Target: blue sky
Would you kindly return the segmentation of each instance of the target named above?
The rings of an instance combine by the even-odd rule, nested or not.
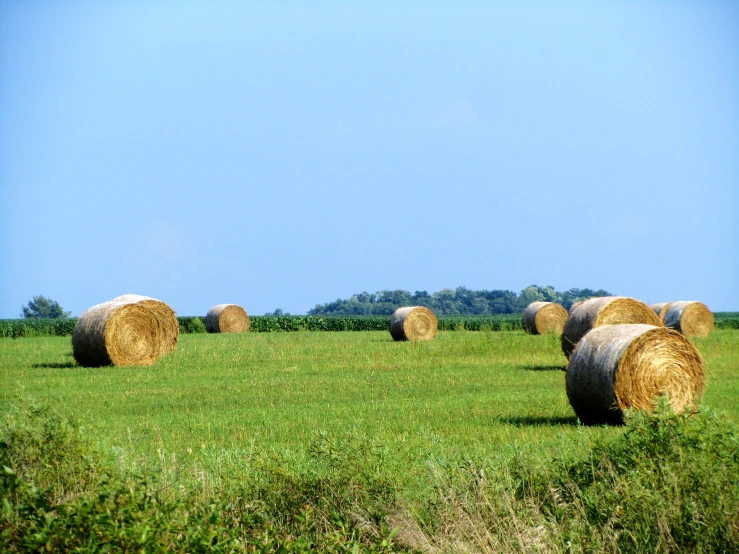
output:
[[[181,315],[202,315],[215,304],[233,301],[255,316],[278,308],[294,313],[365,290],[520,289],[532,284],[601,289],[651,302],[685,299],[702,301],[715,311],[739,310],[739,3],[730,1],[612,2],[314,2],[0,1],[0,318],[14,318],[33,295],[49,296],[77,315],[92,305],[128,292],[164,299]]]

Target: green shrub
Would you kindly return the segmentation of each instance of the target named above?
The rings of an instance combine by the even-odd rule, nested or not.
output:
[[[5,552],[315,552],[353,553],[359,551],[381,553],[406,551],[395,547],[389,530],[367,534],[352,519],[357,497],[369,502],[371,498],[384,500],[383,487],[353,487],[352,483],[368,485],[369,481],[343,470],[324,478],[316,475],[291,476],[279,470],[255,485],[203,499],[187,488],[172,490],[150,472],[133,472],[124,476],[97,463],[97,455],[83,439],[78,425],[49,411],[32,408],[24,412],[16,411],[0,426],[0,496],[0,551]]]
[[[37,319],[10,319],[0,320],[0,338],[13,338],[43,336],[72,336],[78,318],[67,318],[49,319],[39,318]]]
[[[676,415],[663,403],[655,413],[630,412],[622,433],[614,439],[596,441],[577,459],[562,457],[540,466],[520,455],[486,469],[475,468],[469,460],[447,465],[437,481],[438,496],[413,516],[403,510],[395,484],[384,467],[388,459],[384,449],[350,436],[348,441],[322,433],[310,445],[311,465],[289,470],[267,457],[251,469],[249,479],[235,479],[225,488],[205,496],[187,487],[170,487],[151,471],[124,473],[104,466],[85,440],[78,425],[47,410],[33,408],[12,412],[0,426],[0,551],[293,552],[406,552],[422,544],[438,547],[440,551],[699,552],[739,552],[739,436],[736,425],[709,411]],[[390,523],[403,527],[397,535],[405,545],[396,545]]]
[[[553,466],[554,473],[542,479],[521,479],[517,494],[519,498],[531,494],[541,503],[543,514],[559,526],[564,543],[577,546],[575,550],[611,550],[621,552],[739,552],[739,436],[737,428],[711,411],[677,415],[664,402],[654,413],[635,411],[628,416],[625,433],[616,440],[594,444],[587,459],[573,463],[559,463]]]
[[[715,327],[718,329],[739,329],[739,313],[735,312],[714,312]]]
[[[504,315],[446,315],[438,316],[439,326],[439,330],[449,330],[453,331],[457,330],[480,331],[509,331],[522,329],[521,314],[508,314]]]
[[[389,326],[389,316],[340,316],[336,317],[328,316],[256,316],[251,318],[251,331],[258,332],[291,331],[365,331],[388,330]]]
[[[199,317],[193,317],[188,323],[186,327],[188,333],[203,333],[207,332],[205,324]]]
[[[603,552],[622,553],[663,552],[739,552],[739,432],[736,425],[709,411],[676,416],[663,402],[655,413],[635,412],[628,415],[623,433],[615,439],[601,440],[591,444],[584,456],[559,458],[534,465],[531,458],[520,455],[491,467],[480,468],[468,461],[436,473],[438,495],[415,515],[416,527],[424,542],[444,551],[545,552]]]

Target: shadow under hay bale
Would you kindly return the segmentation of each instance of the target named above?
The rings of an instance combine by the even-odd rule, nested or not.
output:
[[[522,318],[522,325],[525,331],[530,334],[561,334],[569,315],[566,309],[558,304],[551,302],[533,302],[524,310]]]
[[[207,314],[205,322],[206,329],[208,333],[238,333],[247,332],[250,327],[250,320],[246,311],[240,306],[233,304],[219,304],[210,309]]]
[[[664,312],[662,318],[665,326],[676,330],[687,336],[706,336],[711,333],[715,325],[713,313],[705,304],[697,301],[678,301],[669,303]]]
[[[521,366],[522,369],[529,371],[566,371],[566,365],[539,364],[530,364]]]
[[[563,352],[569,359],[579,340],[590,330],[601,325],[632,324],[640,323],[658,326],[662,326],[659,318],[652,309],[641,301],[625,297],[610,296],[593,298],[584,301],[572,311],[564,327],[561,339],[561,346]]]
[[[653,410],[655,400],[665,394],[675,412],[682,412],[696,402],[703,393],[705,378],[702,358],[696,348],[681,334],[671,329],[643,324],[603,325],[587,333],[580,342],[568,365],[566,379],[567,396],[579,419],[585,424],[622,423],[624,410],[631,408]]]
[[[109,301],[94,306],[83,312],[76,324],[72,339],[73,354],[77,363],[85,367],[96,367],[108,365],[123,366],[146,366],[155,363],[162,351],[162,343],[165,339],[160,325],[154,313],[141,303],[121,301]]]
[[[156,319],[159,326],[161,335],[160,346],[160,355],[166,355],[173,352],[177,344],[179,337],[179,324],[174,310],[166,303],[156,299],[142,295],[130,294],[125,294],[111,300],[115,302],[138,303],[151,311]]]
[[[402,307],[397,309],[393,314],[390,321],[390,333],[395,341],[420,341],[433,339],[436,335],[438,328],[438,322],[436,317],[431,310],[425,307],[419,306],[413,307]]]

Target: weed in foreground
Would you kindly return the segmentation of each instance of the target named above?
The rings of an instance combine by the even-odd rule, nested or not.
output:
[[[186,490],[164,487],[156,474],[135,470],[123,476],[99,465],[96,455],[83,440],[79,426],[72,420],[62,418],[47,409],[32,408],[25,410],[16,410],[0,425],[0,494],[0,552],[53,551],[100,552],[275,552],[384,553],[409,551],[395,545],[392,531],[383,526],[361,526],[352,514],[357,511],[356,499],[368,500],[373,495],[351,492],[364,482],[354,481],[342,471],[324,476],[292,476],[276,471],[277,478],[262,480],[260,486],[221,492],[204,501]],[[255,497],[242,496],[245,493],[258,493]]]
[[[153,471],[108,467],[85,440],[78,424],[51,411],[35,407],[10,412],[0,426],[0,551],[18,551],[295,552],[715,552],[739,551],[739,435],[735,424],[707,409],[689,414],[673,414],[664,403],[653,413],[631,412],[617,437],[596,439],[581,454],[545,459],[519,454],[482,465],[468,460],[430,462],[435,493],[411,503],[401,497],[401,490],[386,466],[393,461],[383,447],[363,442],[361,436],[319,434],[310,447],[311,463],[297,468],[266,458],[205,494],[185,486],[171,486],[167,476]]]
[[[429,502],[424,514],[412,516],[406,511],[390,517],[398,524],[405,522],[397,538],[407,544],[426,551],[463,552],[739,552],[739,434],[735,426],[716,413],[706,410],[691,414],[675,414],[662,402],[655,413],[635,412],[628,415],[624,432],[619,438],[594,443],[585,457],[575,461],[560,459],[536,466],[526,459],[517,456],[500,467],[483,469],[470,466],[435,474],[438,496]]]

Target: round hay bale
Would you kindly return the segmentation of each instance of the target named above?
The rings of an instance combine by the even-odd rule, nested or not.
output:
[[[665,394],[675,412],[682,412],[702,396],[705,381],[703,361],[697,349],[681,334],[671,329],[643,324],[602,325],[590,331],[581,340],[568,365],[566,377],[566,387],[568,398],[579,419],[585,424],[618,423],[623,422],[623,411],[629,408],[653,410],[655,400]]]
[[[176,313],[169,305],[162,301],[147,296],[132,294],[125,294],[111,300],[115,302],[137,303],[149,309],[154,315],[160,328],[161,337],[160,344],[160,355],[166,355],[173,352],[177,344],[179,336],[179,323],[176,317]]]
[[[703,303],[696,301],[678,301],[669,303],[662,317],[665,326],[672,328],[687,336],[706,336],[710,334],[714,327],[714,318],[710,309]]]
[[[522,318],[522,324],[525,331],[531,334],[562,333],[565,323],[569,316],[568,312],[561,305],[551,302],[533,302],[524,310]]]
[[[585,301],[586,300],[579,300],[581,301],[574,302],[570,307],[568,311],[568,314],[571,315],[575,309]]]
[[[75,326],[72,339],[73,354],[77,362],[84,367],[96,367],[108,365],[123,366],[145,366],[153,364],[161,354],[161,343],[163,338],[160,324],[155,315],[150,309],[141,303],[121,301],[110,301],[94,306],[83,312]]]
[[[210,309],[207,314],[205,322],[207,333],[240,333],[248,331],[250,326],[250,320],[246,311],[240,306],[233,304],[219,304]]]
[[[657,303],[650,305],[650,307],[658,316],[664,324],[664,313],[669,305],[669,302],[663,302]]]
[[[390,321],[390,333],[395,341],[400,341],[404,340],[415,341],[429,340],[433,339],[436,335],[438,327],[438,322],[436,317],[431,310],[425,307],[419,306],[413,307],[402,307],[397,309],[393,314]]]
[[[603,325],[643,323],[658,326],[663,326],[658,317],[651,308],[642,302],[631,298],[614,296],[592,298],[584,301],[572,311],[564,327],[561,339],[563,353],[570,358],[579,340],[591,329]]]

